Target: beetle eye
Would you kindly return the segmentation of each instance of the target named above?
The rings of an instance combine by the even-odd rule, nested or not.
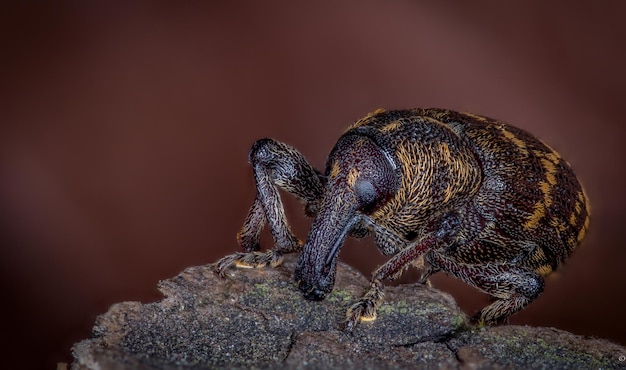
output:
[[[380,198],[378,192],[374,186],[370,181],[360,179],[355,182],[354,186],[354,190],[359,206],[360,210],[365,213],[371,213],[375,209]]]

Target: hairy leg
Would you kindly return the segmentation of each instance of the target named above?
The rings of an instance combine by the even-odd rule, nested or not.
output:
[[[219,260],[215,265],[216,271],[221,274],[230,266],[249,267],[278,266],[282,261],[283,254],[300,251],[302,243],[291,231],[285,216],[284,209],[278,190],[279,187],[292,194],[305,203],[305,210],[308,215],[314,215],[317,211],[317,206],[323,194],[324,188],[319,172],[313,168],[297,150],[290,146],[271,139],[261,139],[254,143],[250,151],[249,158],[252,165],[257,193],[256,197],[241,229],[237,236],[238,241],[245,252],[229,255]],[[274,248],[266,252],[259,252],[260,247],[259,242],[260,232],[267,223],[275,243]]]
[[[492,296],[495,301],[481,310],[473,317],[471,321],[492,324],[504,322],[509,316],[525,307],[537,298],[544,288],[544,279],[538,274],[528,269],[513,264],[505,263],[467,264],[458,262],[439,251],[434,250],[426,254],[426,259],[430,264],[471,285]]]

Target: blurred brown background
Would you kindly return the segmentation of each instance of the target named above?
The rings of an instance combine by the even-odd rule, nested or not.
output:
[[[559,150],[570,161],[584,183],[592,203],[592,226],[583,246],[548,284],[545,293],[532,305],[512,318],[512,323],[558,327],[578,334],[600,336],[626,345],[626,326],[623,319],[626,284],[624,220],[624,100],[626,93],[625,2],[564,3],[522,2],[494,6],[485,2],[356,1],[316,5],[286,1],[262,2],[208,2],[204,4],[72,1],[50,6],[10,0],[0,12],[0,90],[0,268],[3,366],[21,358],[23,367],[53,368],[56,361],[70,361],[70,344],[89,336],[95,317],[117,301],[160,299],[155,284],[188,266],[206,264],[238,249],[234,239],[255,193],[246,153],[254,140],[268,135],[299,148],[315,166],[323,167],[326,155],[347,125],[375,108],[442,107],[492,116],[531,131]],[[370,240],[348,243],[340,257],[367,274],[384,260]],[[439,274],[434,285],[452,293],[469,314],[485,304],[484,297],[465,285]],[[296,201],[286,202],[295,229],[304,239],[309,225]]]

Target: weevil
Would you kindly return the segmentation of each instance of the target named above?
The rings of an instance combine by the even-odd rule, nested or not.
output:
[[[321,300],[333,289],[339,252],[347,236],[359,238],[371,235],[379,249],[391,258],[373,272],[370,286],[362,298],[348,309],[346,323],[349,330],[360,321],[373,320],[384,296],[383,281],[397,278],[408,266],[422,267],[421,283],[426,283],[432,274],[442,271],[490,295],[494,301],[474,315],[473,321],[491,324],[500,323],[535,300],[544,289],[544,278],[557,268],[576,248],[584,237],[589,225],[589,209],[586,194],[569,164],[553,149],[526,131],[485,116],[439,109],[384,110],[380,109],[355,122],[339,139],[330,153],[323,173],[313,168],[295,148],[271,139],[261,139],[254,143],[249,155],[258,192],[237,239],[245,251],[224,257],[214,265],[221,275],[231,265],[245,267],[278,266],[286,253],[300,252],[293,278],[306,299]],[[314,218],[308,237],[304,244],[291,232],[277,188],[292,194],[303,202],[306,214]],[[260,252],[259,235],[267,223],[276,246],[265,252]]]

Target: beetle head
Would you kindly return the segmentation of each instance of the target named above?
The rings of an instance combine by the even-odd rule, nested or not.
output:
[[[330,154],[326,173],[328,179],[321,205],[296,266],[295,278],[306,299],[319,300],[324,299],[325,295],[331,291],[334,285],[336,266],[339,251],[346,237],[354,226],[386,203],[395,193],[398,187],[399,181],[395,163],[391,157],[369,138],[362,135],[349,134],[342,137]]]

